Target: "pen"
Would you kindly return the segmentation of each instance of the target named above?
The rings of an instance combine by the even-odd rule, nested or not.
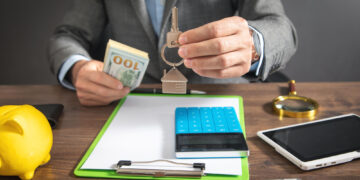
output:
[[[138,88],[130,92],[133,93],[147,93],[158,94],[162,94],[162,90],[158,88]],[[205,91],[193,90],[187,89],[186,92],[186,94],[206,94],[206,92]]]

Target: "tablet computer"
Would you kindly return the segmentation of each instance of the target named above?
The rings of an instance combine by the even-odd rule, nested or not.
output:
[[[267,130],[257,132],[258,136],[273,147],[282,155],[303,170],[310,170],[334,165],[347,162],[360,157],[360,117],[355,114],[348,114],[315,121]]]

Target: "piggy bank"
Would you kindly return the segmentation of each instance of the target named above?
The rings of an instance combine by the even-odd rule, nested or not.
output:
[[[7,176],[18,176],[22,179],[32,179],[35,171],[37,167],[46,163],[50,160],[50,152],[53,141],[52,130],[45,116],[38,110],[32,106],[28,105],[9,105],[5,106],[0,106],[0,175]]]

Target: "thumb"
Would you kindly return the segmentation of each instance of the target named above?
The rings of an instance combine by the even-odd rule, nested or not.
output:
[[[91,60],[92,65],[93,64],[97,71],[103,71],[104,65],[104,63],[100,61],[96,60]]]

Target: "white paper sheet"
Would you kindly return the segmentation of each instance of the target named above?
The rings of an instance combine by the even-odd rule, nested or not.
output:
[[[238,98],[184,97],[152,96],[133,96],[129,95],[93,151],[81,168],[82,169],[114,169],[117,162],[120,160],[143,161],[161,159],[169,159],[178,162],[201,162],[206,163],[206,168],[205,173],[210,174],[242,175],[241,158],[209,159],[175,159],[175,107],[201,107],[224,106],[233,106],[237,114],[239,114],[239,103]]]

